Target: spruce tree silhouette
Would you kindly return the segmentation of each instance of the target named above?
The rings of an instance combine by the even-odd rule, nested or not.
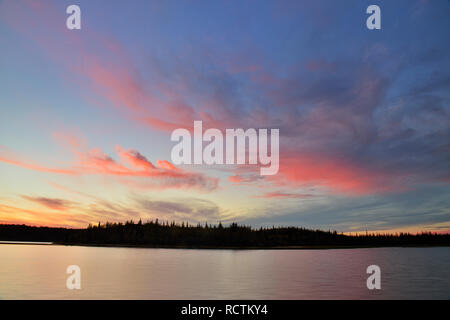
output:
[[[221,247],[246,248],[319,246],[348,247],[381,246],[425,246],[450,245],[450,234],[424,233],[413,235],[408,233],[384,234],[367,233],[355,235],[347,235],[333,231],[311,230],[299,227],[275,227],[254,229],[249,226],[232,223],[225,228],[220,221],[218,225],[191,225],[187,222],[178,223],[166,221],[162,223],[157,219],[154,221],[140,222],[127,221],[123,223],[110,223],[91,225],[84,229],[77,229],[38,227],[34,227],[23,225],[0,225],[0,241],[37,241],[54,242],[64,244],[99,245],[117,245],[167,247]]]

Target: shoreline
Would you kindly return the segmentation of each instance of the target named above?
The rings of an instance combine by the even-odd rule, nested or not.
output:
[[[29,245],[51,245],[55,244],[54,242],[34,241],[4,241],[0,240],[0,245],[2,244],[19,245],[24,245],[22,244]]]
[[[181,249],[204,250],[323,250],[346,249],[355,249],[378,248],[421,248],[444,247],[450,247],[450,245],[397,245],[373,246],[369,245],[365,246],[361,245],[362,246],[353,245],[349,246],[325,245],[316,245],[294,246],[265,246],[267,247],[249,246],[236,247],[230,246],[203,246],[181,245],[174,246],[154,245],[142,245],[120,244],[96,244],[74,243],[70,243],[52,242],[53,245],[71,246],[94,247],[126,248],[158,249]]]

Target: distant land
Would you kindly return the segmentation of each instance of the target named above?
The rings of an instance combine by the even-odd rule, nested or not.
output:
[[[161,223],[157,220],[143,223],[130,221],[123,223],[111,223],[91,225],[83,229],[57,228],[51,227],[38,227],[23,225],[0,225],[0,241],[9,242],[15,242],[28,241],[38,243],[51,243],[67,245],[104,246],[178,248],[207,248],[256,249],[308,249],[372,247],[410,246],[450,246],[450,234],[441,234],[426,232],[415,234],[404,233],[388,234],[376,234],[370,233],[355,235],[347,235],[333,231],[312,230],[298,227],[276,227],[255,229],[250,227],[233,223],[228,226],[219,225],[190,225],[186,223]]]

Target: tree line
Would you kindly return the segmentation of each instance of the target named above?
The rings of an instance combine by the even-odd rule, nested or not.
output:
[[[406,233],[386,234],[370,233],[355,235],[348,235],[334,231],[313,230],[300,227],[262,227],[257,229],[235,223],[225,226],[220,223],[216,225],[201,224],[193,225],[185,223],[150,221],[144,223],[140,220],[139,222],[128,221],[124,223],[110,223],[91,225],[83,229],[79,229],[44,227],[36,227],[24,225],[0,225],[0,241],[31,241],[52,242],[64,244],[107,245],[149,246],[160,247],[228,247],[232,248],[247,247],[263,248],[268,247],[313,246],[331,246],[335,247],[356,246],[425,246],[450,245],[450,234],[441,234],[426,232],[415,234]]]

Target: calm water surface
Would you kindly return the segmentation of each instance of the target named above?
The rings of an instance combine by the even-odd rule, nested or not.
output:
[[[203,250],[169,249],[115,248],[44,245],[0,244],[0,299],[383,299],[450,299],[450,247],[432,248],[388,248],[321,250]],[[369,291],[366,286],[366,267],[373,264],[381,267],[381,290]],[[78,265],[81,269],[81,290],[67,290],[66,285],[66,269],[68,265]]]

